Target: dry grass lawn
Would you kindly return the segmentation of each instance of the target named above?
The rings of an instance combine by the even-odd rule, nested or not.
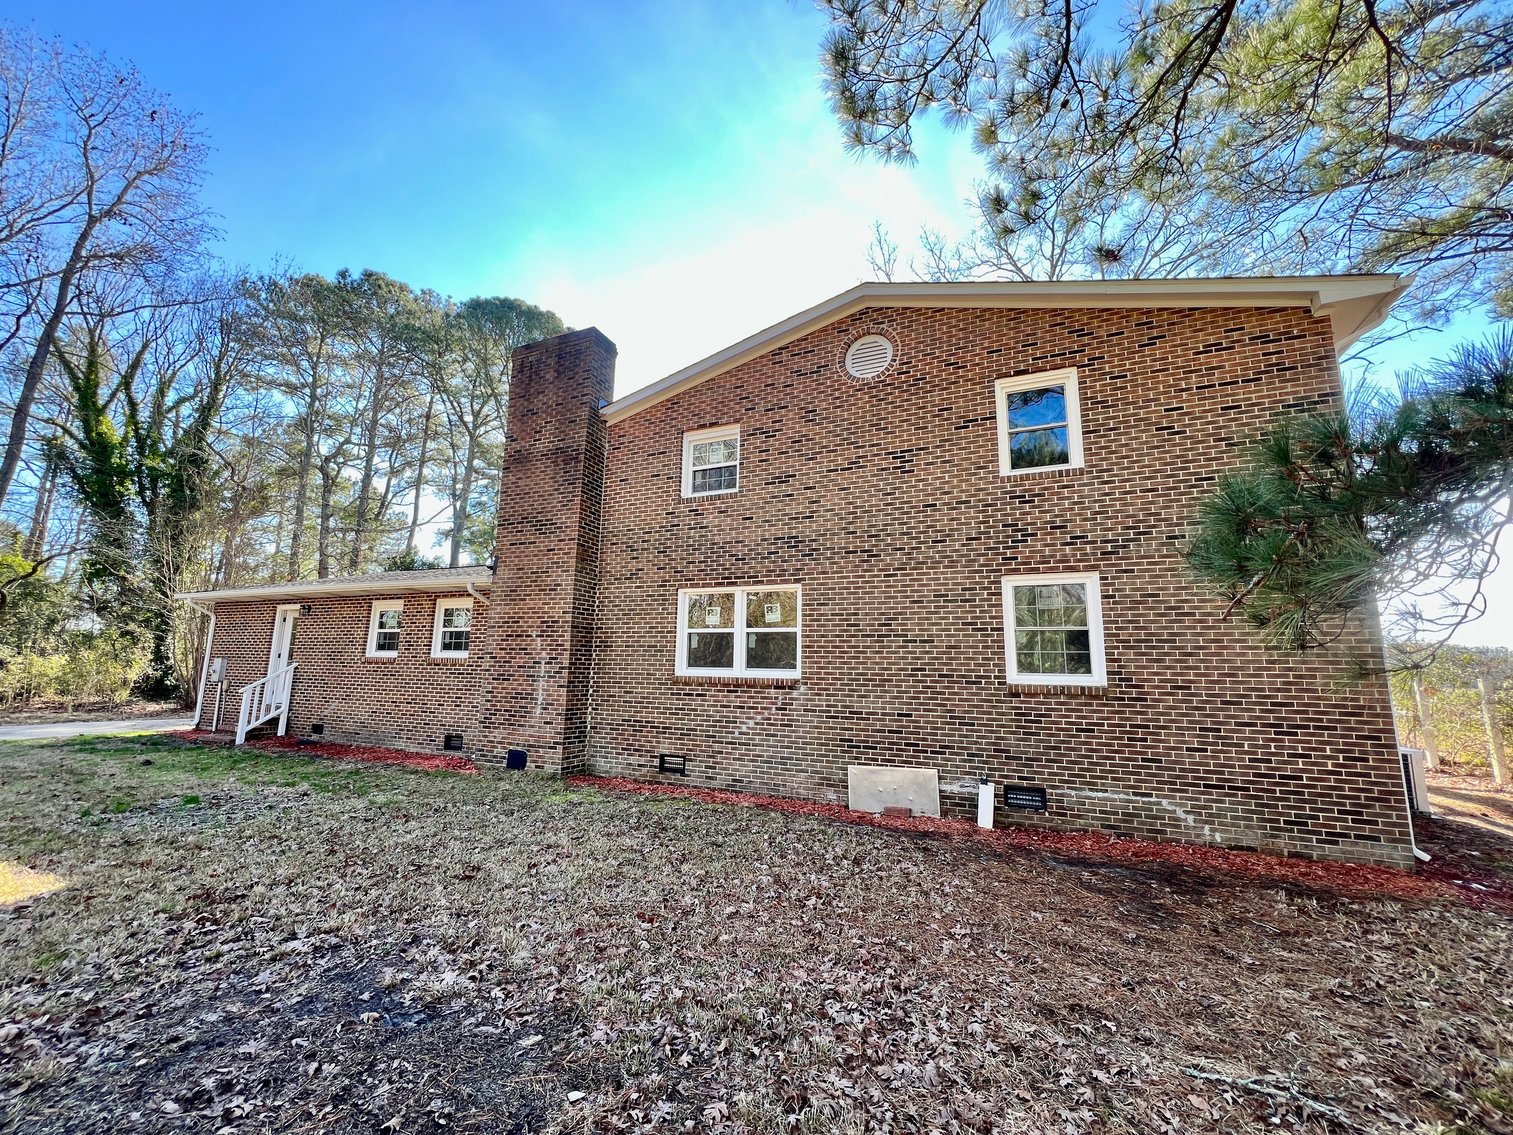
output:
[[[1508,1134],[1513,1122],[1513,916],[1454,904],[1350,899],[1158,865],[1119,868],[1013,854],[756,809],[603,793],[530,776],[463,777],[260,753],[209,751],[152,736],[0,745],[0,857],[69,880],[68,887],[0,909],[0,1129],[17,1132],[865,1131],[1100,1132],[1392,1131]]]

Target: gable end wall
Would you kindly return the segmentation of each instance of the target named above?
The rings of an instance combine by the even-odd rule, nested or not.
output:
[[[1333,662],[1277,656],[1191,584],[1180,558],[1197,501],[1275,414],[1337,406],[1340,386],[1329,322],[1294,309],[1097,310],[880,309],[856,313],[610,426],[589,769],[655,780],[659,752],[687,756],[690,783],[844,802],[849,763],[938,767],[947,811],[969,814],[977,776],[1049,788],[1047,814],[998,812],[1000,820],[1406,865],[1412,852],[1386,682],[1333,694]],[[803,587],[803,679],[774,685],[673,675],[679,587],[800,583]],[[1005,574],[1099,571],[1110,682],[1105,690],[1048,689],[1007,684],[1000,580]],[[1078,367],[1085,469],[1000,478],[992,390],[998,377]],[[681,437],[686,430],[730,424],[742,427],[741,491],[697,502],[681,499]],[[839,363],[848,342],[878,330],[899,344],[896,363],[881,379],[849,382]],[[1375,629],[1366,629],[1351,644],[1369,650]]]

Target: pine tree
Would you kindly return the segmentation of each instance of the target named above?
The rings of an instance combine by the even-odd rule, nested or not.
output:
[[[1481,611],[1480,595],[1430,611],[1414,598],[1454,580],[1483,581],[1496,564],[1496,539],[1511,520],[1509,494],[1513,486],[1513,333],[1505,332],[1485,343],[1466,345],[1413,380],[1402,399],[1339,412],[1285,417],[1251,446],[1247,467],[1224,477],[1200,507],[1197,532],[1187,554],[1198,579],[1256,627],[1272,645],[1291,650],[1315,649],[1335,642],[1353,618],[1370,611],[1374,600],[1398,612],[1408,629],[1442,638]]]

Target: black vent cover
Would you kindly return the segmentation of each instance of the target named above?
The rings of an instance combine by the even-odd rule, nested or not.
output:
[[[458,733],[449,733],[444,735],[444,750],[449,751],[462,751],[464,744],[464,739],[462,734]]]
[[[1006,784],[1003,788],[1003,803],[1005,807],[1046,812],[1048,806],[1047,799],[1047,790],[1043,787]]]
[[[683,776],[687,776],[686,756],[680,755],[663,753],[658,756],[658,773],[669,773]]]
[[[323,735],[324,731],[324,727],[323,723],[314,723],[310,725],[310,733],[313,735]]]
[[[524,770],[527,766],[527,750],[515,748],[507,751],[506,758],[506,768],[513,770]]]

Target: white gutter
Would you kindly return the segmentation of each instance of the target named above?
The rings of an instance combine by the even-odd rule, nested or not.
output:
[[[476,589],[476,583],[469,581],[466,586],[467,593],[477,601],[481,603],[486,607],[490,605],[490,599],[480,594]]]
[[[192,609],[209,617],[209,624],[198,688],[194,725],[197,729],[201,719],[216,626],[216,614],[213,606],[206,607],[187,597],[184,602]]]
[[[484,574],[454,578],[434,578],[426,580],[349,580],[336,585],[319,580],[221,590],[177,593],[173,598],[190,603],[198,601],[216,603],[238,601],[315,598],[320,596],[341,597],[393,594],[433,594],[468,590],[473,587],[491,588],[492,574],[483,569]]]

